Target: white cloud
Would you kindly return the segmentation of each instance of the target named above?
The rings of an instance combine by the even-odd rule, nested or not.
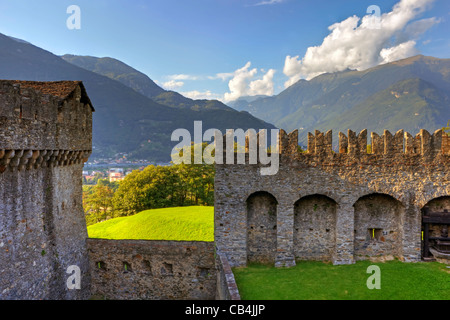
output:
[[[223,81],[227,80],[228,79],[233,77],[234,73],[218,73],[214,76],[208,76],[208,79],[212,80],[221,79]]]
[[[176,74],[172,75],[168,75],[167,78],[167,79],[172,80],[176,80],[174,81],[181,80],[199,80],[200,78],[199,76],[183,74]]]
[[[233,72],[223,73],[218,73],[212,76],[198,76],[183,74],[177,74],[165,76],[170,81],[164,82],[157,82],[159,85],[168,90],[175,90],[183,87],[185,83],[182,81],[193,80],[220,80],[224,81],[229,80],[228,85],[230,92],[223,94],[214,93],[209,90],[203,91],[194,90],[190,91],[178,92],[186,97],[193,99],[214,99],[222,101],[230,101],[235,100],[242,96],[263,95],[273,95],[274,89],[273,77],[275,73],[275,69],[269,69],[266,73],[264,69],[260,69],[262,75],[257,77],[258,71],[256,68],[250,69],[251,62],[247,62],[245,66]]]
[[[273,77],[275,73],[275,69],[269,69],[265,74],[262,79],[252,81],[249,85],[249,95],[273,95],[274,88]]]
[[[411,38],[416,39],[422,35],[423,33],[434,25],[441,22],[441,19],[437,19],[436,17],[431,17],[433,18],[423,19],[410,23],[405,29],[405,34]]]
[[[182,92],[179,93],[186,97],[192,99],[196,100],[200,99],[204,99],[211,100],[211,99],[222,100],[223,96],[219,94],[213,93],[209,90],[202,92],[195,90],[192,91]]]
[[[253,80],[258,72],[256,68],[250,69],[251,62],[247,62],[245,66],[237,70],[232,73],[232,78],[229,82],[228,85],[230,92],[224,93],[224,101],[232,101],[237,99],[242,96],[265,95],[273,95],[274,87],[273,81],[273,77],[275,73],[275,69],[271,69],[266,72],[261,79],[257,79]]]
[[[325,37],[321,45],[308,48],[303,58],[296,56],[286,56],[283,72],[289,79],[284,86],[288,87],[302,78],[310,79],[322,73],[342,71],[348,68],[360,70],[366,69],[379,64],[408,57],[418,53],[415,40],[440,20],[431,18],[413,21],[421,13],[435,0],[402,0],[394,6],[390,12],[382,14],[378,17],[374,15],[366,15],[362,19],[356,16],[352,16],[329,27],[330,34]]]
[[[165,88],[163,89],[172,90],[177,89],[182,87],[184,84],[184,82],[180,81],[171,80],[166,82],[161,83],[161,85]]]
[[[281,3],[285,0],[268,0],[266,1],[262,1],[255,4],[253,6],[270,5]]]
[[[412,41],[405,42],[393,47],[387,48],[382,49],[380,53],[381,58],[383,59],[383,63],[388,63],[394,61],[399,60],[405,57],[406,56],[410,56],[419,53],[417,49],[415,48],[416,42],[411,40]]]

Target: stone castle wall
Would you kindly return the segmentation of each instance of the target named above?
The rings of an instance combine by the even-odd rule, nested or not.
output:
[[[87,231],[82,202],[82,167],[92,151],[92,106],[82,83],[69,81],[55,82],[37,82],[0,80],[0,187],[0,300],[34,300],[47,299],[56,300],[89,299],[95,294],[110,299],[215,299],[217,289],[217,275],[215,263],[214,243],[165,241],[119,241],[88,239]],[[73,274],[72,266],[78,267],[80,271],[80,288],[69,289],[66,282]]]
[[[2,128],[0,134],[1,148],[9,150],[39,151],[48,150],[59,151],[69,159],[78,156],[71,153],[84,151],[89,154],[92,148],[92,107],[81,82],[55,82],[45,83],[21,81],[10,81],[0,80],[0,104],[1,108],[0,121]],[[48,94],[44,92],[49,89]],[[32,159],[37,155],[33,154]]]
[[[431,134],[424,130],[415,136],[399,131],[393,135],[386,130],[382,136],[372,133],[369,149],[366,130],[358,134],[349,130],[347,135],[339,133],[338,153],[332,150],[332,132],[308,134],[308,152],[298,152],[298,132],[280,132],[278,154],[281,166],[275,175],[260,175],[261,164],[216,164],[215,191],[215,243],[162,241],[119,241],[88,239],[82,204],[82,168],[92,149],[92,107],[82,83],[69,81],[48,83],[0,80],[0,299],[89,299],[92,294],[114,299],[210,299],[219,298],[240,299],[229,268],[253,262],[273,263],[277,266],[292,266],[296,260],[329,260],[336,264],[352,263],[362,259],[390,259],[397,257],[405,261],[418,261],[421,257],[421,211],[426,207],[450,211],[450,138],[441,131]],[[81,272],[81,289],[72,291],[67,286],[69,266],[78,266]],[[431,233],[438,236],[443,230],[431,225]],[[215,245],[221,254],[215,255]]]
[[[1,80],[0,85],[0,280],[0,299],[81,299],[89,297],[89,267],[86,245],[87,232],[82,203],[82,166],[91,152],[92,108],[81,83],[71,82],[44,83]],[[66,284],[68,276],[67,268],[72,265],[79,267],[86,281],[82,282],[81,290],[68,290]]]
[[[405,261],[417,261],[421,259],[421,210],[433,199],[450,197],[450,151],[447,147],[447,138],[440,129],[432,134],[422,130],[415,136],[399,131],[393,135],[387,131],[381,136],[373,133],[369,143],[366,129],[357,134],[349,130],[348,134],[339,133],[339,153],[332,149],[332,132],[317,132],[308,135],[308,151],[304,153],[298,151],[298,131],[287,134],[281,130],[279,137],[279,151],[280,166],[276,175],[260,175],[261,164],[249,164],[248,143],[246,158],[247,164],[216,164],[215,191],[215,241],[219,249],[226,254],[232,266],[242,266],[254,261],[261,262],[273,261],[277,266],[287,266],[295,264],[295,260],[329,260],[336,264],[352,263],[361,259],[390,259],[396,257]]]
[[[214,242],[164,241],[88,239],[88,248],[91,272],[92,290],[93,295],[108,299],[127,300],[139,300],[143,299],[154,300],[170,299],[185,300],[210,300],[216,298],[216,290],[217,274],[215,265]]]

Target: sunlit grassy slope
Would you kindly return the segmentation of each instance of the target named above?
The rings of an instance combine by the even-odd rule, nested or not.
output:
[[[114,239],[167,240],[192,241],[214,241],[214,208],[203,206],[192,206],[190,207],[181,207],[157,209],[147,210],[132,216],[116,218],[89,226],[88,228],[88,234],[90,238]]]

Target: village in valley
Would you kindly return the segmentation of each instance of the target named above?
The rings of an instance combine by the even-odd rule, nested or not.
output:
[[[149,165],[167,165],[169,164],[157,163],[157,164],[144,159],[130,160],[126,157],[129,155],[125,154],[117,154],[113,157],[107,158],[90,159],[84,166],[82,175],[83,177],[83,184],[96,184],[99,179],[108,179],[110,182],[121,181],[134,170],[142,170]]]

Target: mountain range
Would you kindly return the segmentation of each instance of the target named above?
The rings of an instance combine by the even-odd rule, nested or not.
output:
[[[157,162],[170,162],[170,152],[176,143],[169,140],[174,129],[183,128],[188,129],[193,137],[193,121],[203,120],[203,130],[214,128],[221,130],[241,128],[270,129],[277,127],[289,131],[299,129],[299,143],[306,146],[307,132],[334,130],[333,143],[336,148],[338,131],[346,132],[348,128],[357,132],[364,129],[382,134],[385,129],[395,132],[401,128],[415,135],[422,128],[432,132],[447,125],[450,118],[450,59],[441,59],[420,55],[359,71],[353,70],[322,74],[310,80],[301,80],[274,96],[248,96],[225,104],[217,100],[193,100],[173,91],[163,89],[145,74],[114,58],[70,55],[58,56],[25,41],[0,34],[0,79],[31,80],[37,81],[82,80],[95,107],[93,134],[93,159],[126,155],[130,159],[144,159]]]
[[[118,157],[126,154],[129,159],[143,159],[156,162],[169,162],[172,149],[179,141],[171,142],[171,134],[175,129],[182,128],[189,130],[193,138],[194,121],[202,121],[204,131],[209,128],[216,128],[223,132],[227,129],[247,128],[269,129],[276,128],[271,124],[260,120],[246,112],[239,112],[218,101],[188,99],[175,92],[167,91],[159,87],[145,75],[117,60],[108,58],[104,59],[96,58],[67,56],[61,57],[27,42],[0,34],[0,79],[40,81],[79,80],[83,82],[96,111],[93,116],[93,152],[91,159]]]
[[[77,66],[118,81],[127,86],[158,103],[176,108],[197,110],[224,110],[233,111],[233,109],[217,100],[194,100],[186,97],[174,91],[166,90],[162,88],[146,75],[139,71],[114,58],[107,57],[101,58],[89,56],[80,56],[67,54],[60,57],[66,61]]]
[[[385,129],[395,132],[402,129],[415,135],[422,128],[431,131],[444,127],[450,119],[450,59],[441,59],[420,55],[377,66],[363,71],[347,70],[341,72],[322,74],[310,80],[300,80],[277,95],[269,97],[264,97],[251,101],[242,100],[233,104],[259,118],[268,121],[289,132],[299,128],[299,142],[306,146],[306,137],[308,132],[334,130],[334,147],[336,143],[338,130],[346,133],[348,129],[358,132],[366,127],[369,132],[376,132],[382,134]]]

